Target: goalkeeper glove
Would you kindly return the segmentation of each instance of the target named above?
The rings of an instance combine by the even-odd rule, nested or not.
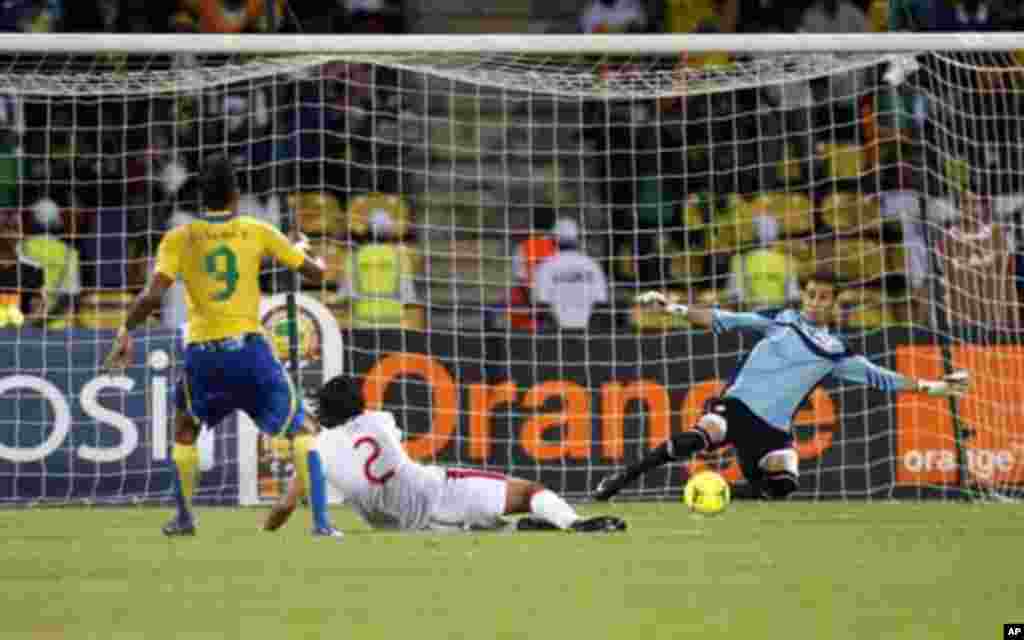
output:
[[[646,306],[657,306],[662,307],[663,311],[675,315],[681,315],[685,316],[688,312],[688,306],[676,303],[670,303],[667,298],[663,293],[656,291],[648,291],[636,297],[636,303]]]
[[[969,371],[961,370],[944,376],[941,380],[922,380],[918,381],[918,390],[926,393],[931,396],[937,397],[962,396],[968,391],[969,385]]]

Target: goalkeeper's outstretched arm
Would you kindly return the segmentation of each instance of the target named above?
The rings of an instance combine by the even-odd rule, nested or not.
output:
[[[650,291],[638,296],[636,300],[640,304],[661,309],[667,313],[683,317],[693,325],[697,327],[710,329],[716,333],[743,328],[763,330],[772,324],[772,319],[757,313],[734,313],[706,307],[692,306],[671,302],[663,293],[656,291]]]
[[[696,307],[670,302],[666,295],[657,291],[649,291],[638,296],[636,300],[639,304],[659,309],[669,314],[681,316],[697,327],[706,328],[712,328],[714,323],[712,309]]]
[[[949,374],[938,380],[919,379],[907,376],[883,367],[876,365],[863,356],[858,355],[844,358],[835,369],[835,374],[842,379],[871,386],[884,391],[905,391],[921,393],[939,397],[960,396],[966,393],[969,387],[969,372],[962,370]]]

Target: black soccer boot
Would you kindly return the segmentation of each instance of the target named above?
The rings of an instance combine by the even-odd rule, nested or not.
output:
[[[194,536],[196,533],[196,528],[193,520],[186,520],[175,517],[161,528],[162,532],[165,536],[171,537],[182,536]]]
[[[626,522],[619,518],[612,516],[597,516],[578,520],[571,525],[570,529],[577,532],[589,533],[600,532],[612,532],[625,531],[627,528]]]
[[[616,495],[630,483],[626,472],[616,472],[604,477],[598,484],[590,496],[597,501],[607,501]]]
[[[557,526],[547,521],[540,518],[529,516],[520,518],[516,522],[516,531],[555,531],[559,530]]]

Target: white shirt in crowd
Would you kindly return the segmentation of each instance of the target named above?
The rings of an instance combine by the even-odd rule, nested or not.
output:
[[[647,23],[647,17],[645,9],[638,3],[633,0],[614,0],[611,4],[606,4],[600,0],[594,0],[584,11],[580,18],[580,28],[583,33],[620,33],[645,30]]]
[[[575,249],[567,248],[541,263],[536,272],[534,282],[534,296],[536,300],[550,306],[562,329],[586,329],[595,304],[607,303],[609,298],[607,279],[601,267],[593,258]]]
[[[819,0],[808,7],[803,14],[799,30],[806,33],[857,33],[869,31],[870,27],[866,13],[853,3],[842,0],[836,3],[835,12],[830,11],[827,3]]]
[[[925,231],[921,222],[920,202],[921,195],[917,192],[909,190],[883,191],[879,196],[881,200],[881,214],[885,220],[900,220],[902,228],[906,271],[910,285],[916,289],[926,286],[928,277],[931,271],[930,258],[924,235]]]

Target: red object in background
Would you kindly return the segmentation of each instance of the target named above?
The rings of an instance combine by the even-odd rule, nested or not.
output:
[[[520,283],[510,290],[508,303],[509,309],[508,317],[510,328],[527,331],[537,331],[540,327],[540,321],[536,313],[529,309],[532,305],[531,291],[534,273],[538,265],[544,260],[558,253],[557,241],[552,237],[545,235],[534,235],[523,240],[518,247],[519,271],[516,275]]]

